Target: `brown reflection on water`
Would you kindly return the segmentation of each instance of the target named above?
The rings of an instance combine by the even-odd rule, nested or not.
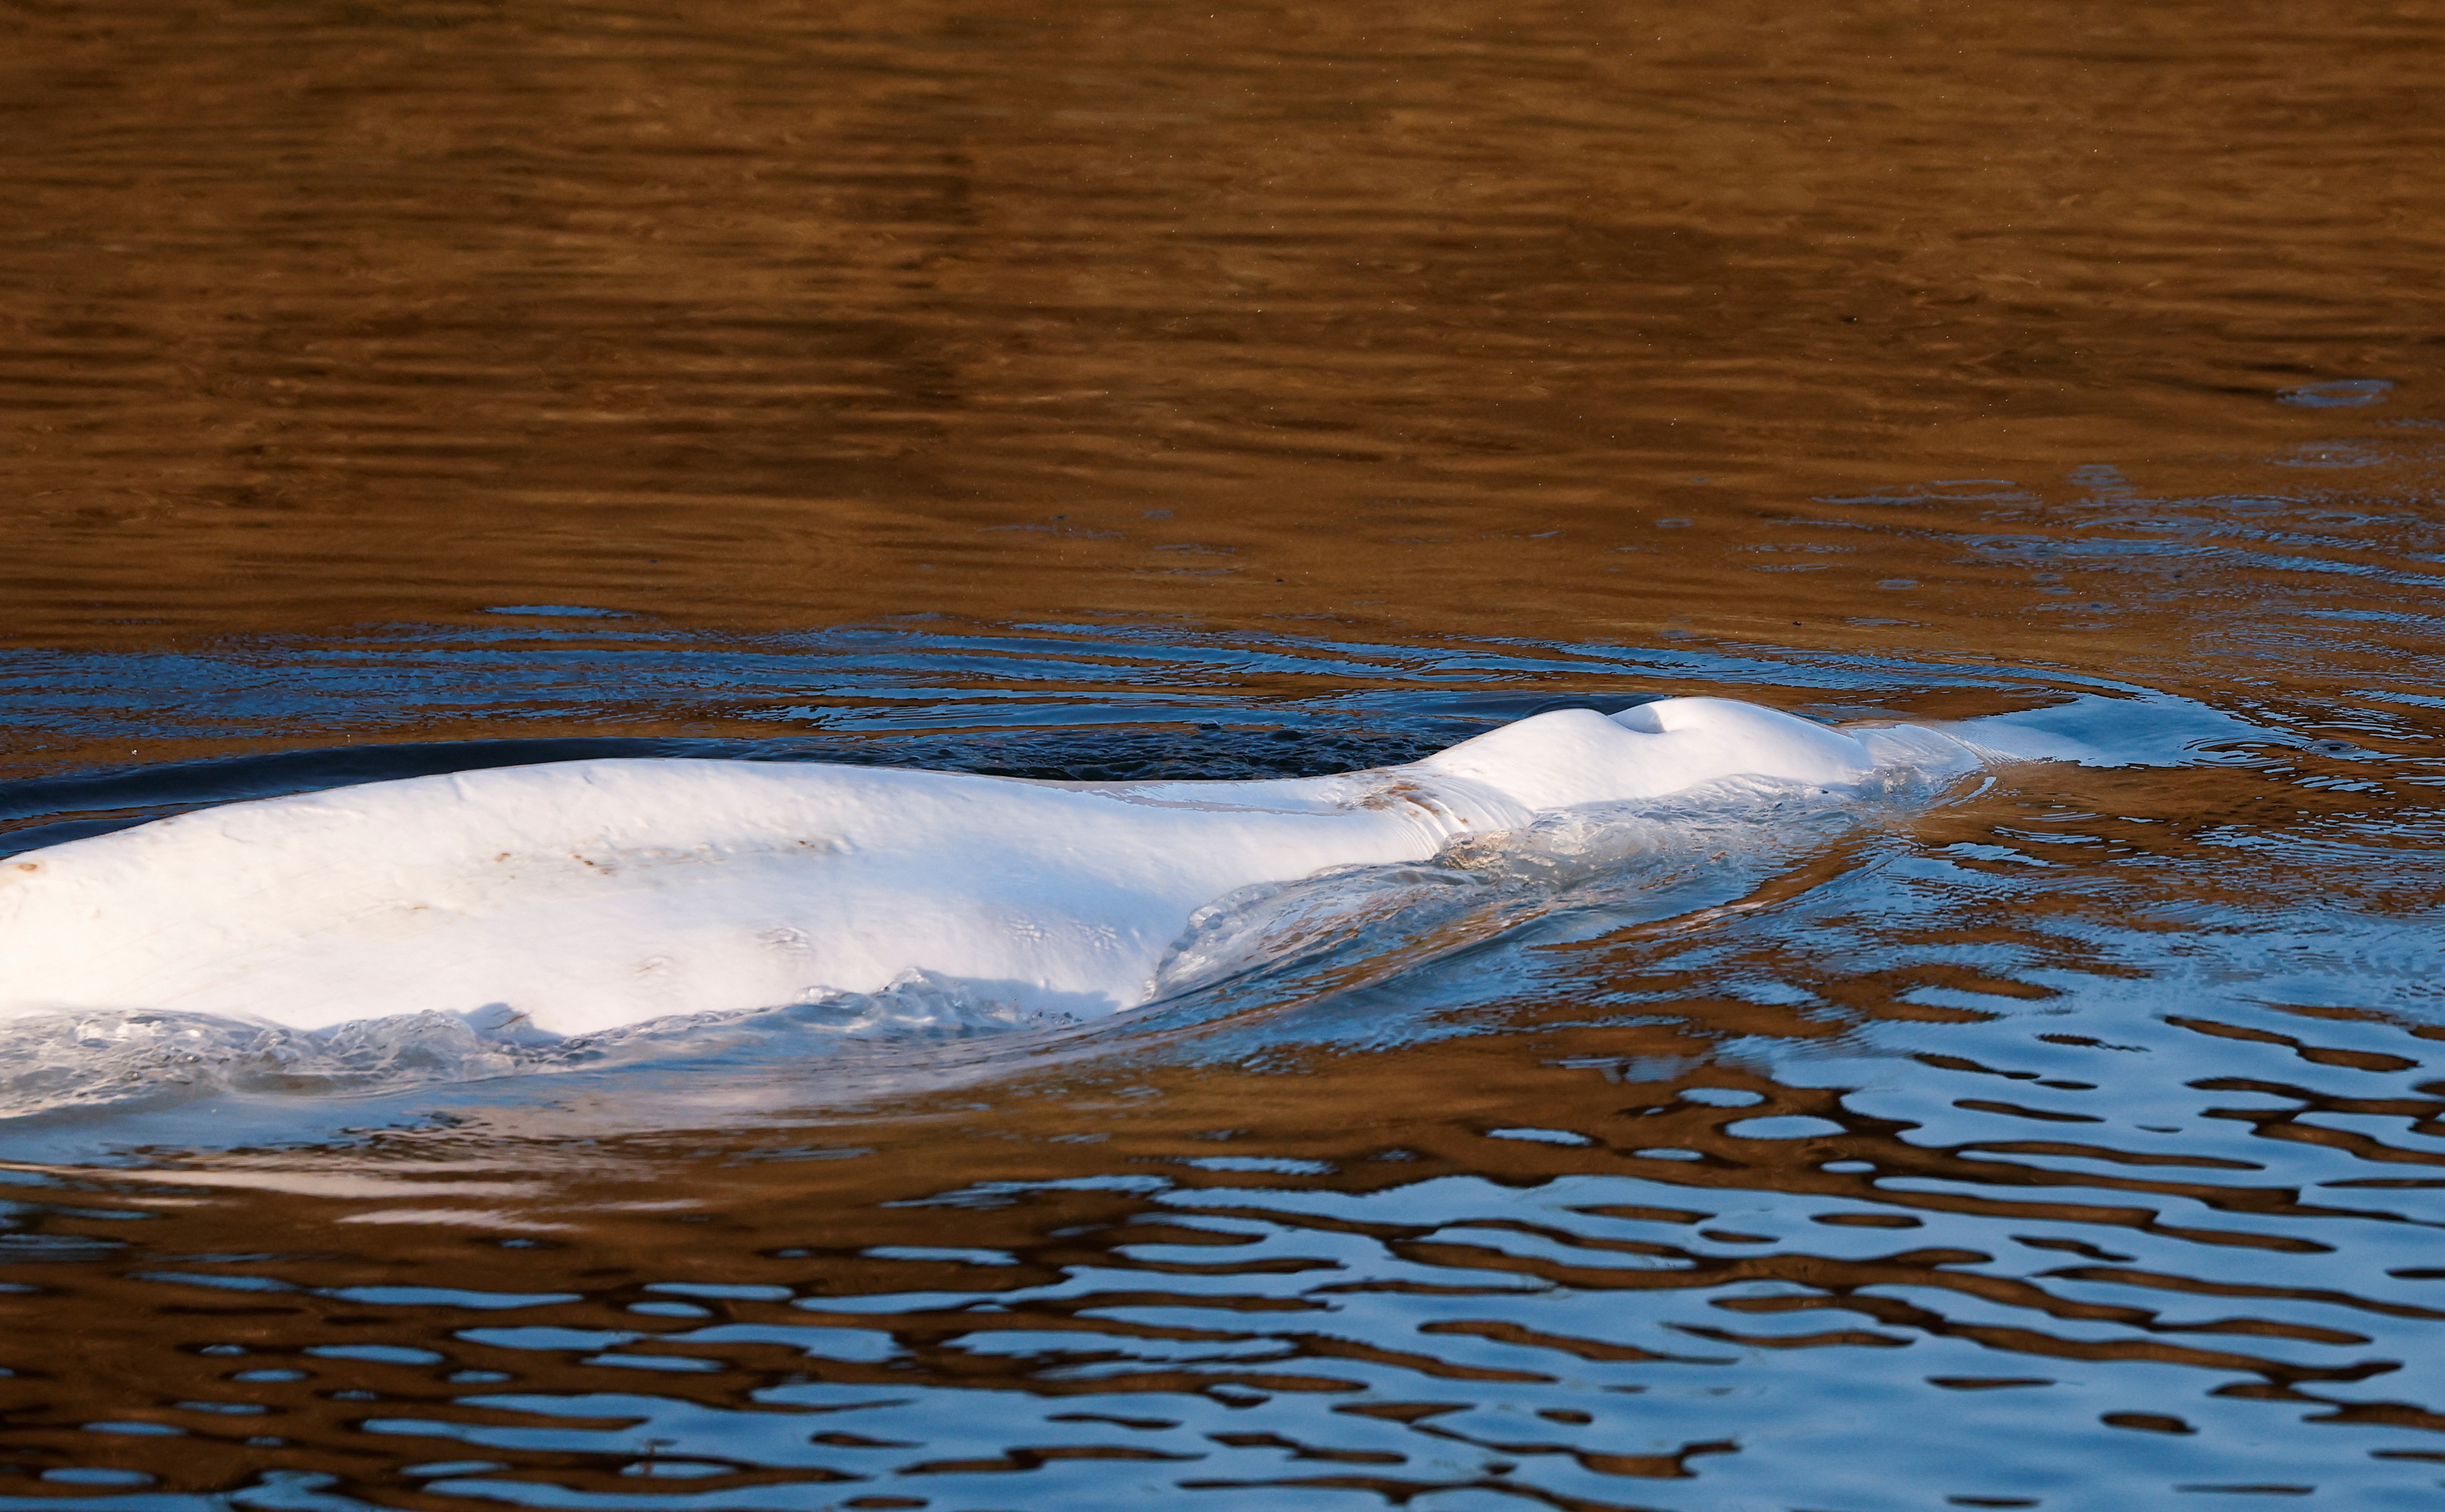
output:
[[[596,1496],[633,1488],[660,1453],[700,1465],[695,1488],[842,1481],[869,1495],[964,1496],[970,1476],[1045,1472],[1072,1461],[1136,1460],[1182,1487],[1298,1484],[1400,1494],[1486,1480],[1559,1506],[1624,1506],[1575,1484],[1693,1476],[1692,1457],[1744,1451],[1736,1403],[1673,1447],[1641,1448],[1680,1396],[1719,1396],[1798,1352],[1846,1353],[1851,1390],[2103,1390],[2108,1427],[2181,1434],[2215,1400],[2317,1410],[2327,1423],[2445,1430],[2434,1409],[2352,1389],[2402,1368],[2378,1335],[2445,1320],[2445,1297],[2268,1280],[2257,1254],[2315,1266],[2330,1227],[2387,1220],[2384,1191],[2354,1190],[2351,1207],[2304,1203],[2239,1160],[2137,1156],[2068,1144],[1928,1144],[1819,1090],[1697,1058],[1726,1031],[1704,1004],[1670,1022],[1531,1030],[1374,1055],[1281,1057],[1271,1074],[1109,1063],[1017,1079],[985,1105],[961,1094],[905,1095],[831,1119],[715,1135],[571,1138],[589,1117],[579,1095],[522,1134],[515,1111],[476,1129],[376,1136],[355,1152],[234,1153],[181,1169],[59,1171],[68,1187],[21,1189],[53,1212],[11,1244],[12,1311],[78,1320],[7,1356],[8,1465],[139,1467],[172,1488],[226,1489],[265,1469],[315,1470],[390,1505],[465,1504],[408,1488],[404,1465],[479,1457],[512,1479]],[[947,1402],[887,1429],[870,1411],[941,1390],[1018,1393],[967,1432]],[[2091,1153],[2114,1164],[2073,1178],[1996,1162],[2012,1151]],[[2094,1374],[2144,1364],[2185,1372],[2177,1400]],[[1823,1133],[1766,1137],[1737,1127],[1754,1118],[1819,1119]],[[1659,1081],[1621,1073],[1677,1060],[1690,1069]],[[2433,1119],[2445,1105],[2431,1095],[2394,1111]],[[2174,1223],[2159,1210],[2190,1202],[2212,1215]]]
[[[1834,845],[1733,904],[1547,951],[1564,986],[1462,995],[1475,1037],[1185,1065],[1168,1040],[762,1127],[770,1097],[647,1118],[651,1078],[502,1093],[509,1111],[346,1148],[163,1157],[154,1172],[24,1168],[0,1268],[0,1465],[144,1468],[173,1490],[313,1470],[391,1506],[457,1506],[487,1493],[417,1490],[402,1466],[462,1458],[593,1495],[820,1482],[860,1507],[1121,1484],[1340,1488],[1392,1502],[1460,1486],[1566,1508],[1653,1503],[1692,1477],[1738,1496],[1743,1465],[1865,1465],[1929,1496],[1995,1488],[1912,1456],[1934,1404],[1984,1464],[2038,1436],[2123,1488],[2172,1484],[2151,1455],[2202,1444],[2280,1490],[2269,1417],[2363,1430],[2317,1472],[2342,1496],[2357,1456],[2434,1457],[2445,1270],[2433,1262],[2441,1120],[2434,980],[2433,533],[2439,313],[2433,7],[1356,6],[1321,9],[1089,5],[1035,15],[952,5],[203,2],[15,6],[0,42],[0,644],[131,649],[373,625],[502,627],[489,607],[583,605],[640,615],[499,648],[473,631],[349,643],[364,675],[295,705],[232,695],[187,724],[171,672],[63,681],[9,720],[9,771],[121,763],[125,704],[159,701],[148,759],[340,740],[794,729],[919,691],[976,705],[905,757],[934,765],[1005,689],[1057,708],[1163,686],[1254,715],[1338,692],[1659,692],[1677,672],[1607,663],[1353,673],[1347,644],[1521,637],[1983,659],[2297,709],[2338,741],[2230,768],[2012,775],[2006,802],[1921,814],[1901,851]],[[783,632],[916,613],[994,625],[1066,617],[1308,635],[1276,662],[1094,672],[1095,647],[948,654],[897,682],[671,660],[631,699],[642,627]],[[136,815],[196,793],[144,782],[23,800],[10,822]],[[1987,713],[2041,694],[1887,676],[1873,695],[1917,718]],[[212,676],[278,690],[295,642],[229,651]],[[480,685],[528,651],[581,691]],[[2332,379],[2393,383],[2291,404],[2279,392]],[[921,1401],[901,1418],[821,1392]]]
[[[9,639],[111,643],[377,621],[459,622],[488,605],[578,602],[726,627],[801,625],[889,614],[1186,616],[1226,625],[1304,615],[1428,632],[1697,633],[1812,644],[1975,643],[2005,654],[2097,653],[2020,583],[1946,574],[1904,547],[1802,575],[1823,535],[1778,523],[1812,499],[1986,476],[2040,484],[2106,462],[2159,494],[2235,492],[2269,454],[2351,462],[2366,417],[2275,404],[2276,390],[2323,378],[2391,379],[2403,404],[2429,405],[2445,225],[2427,185],[2439,28],[2422,7],[2149,7],[1364,5],[1325,9],[1092,5],[1027,15],[950,5],[220,4],[17,8],[0,59],[11,216],[0,238],[0,551],[10,563]],[[1880,580],[1933,584],[1905,625],[1850,625]]]

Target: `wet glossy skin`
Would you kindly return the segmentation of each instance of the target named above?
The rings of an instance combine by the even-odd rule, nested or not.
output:
[[[18,855],[0,870],[0,1018],[122,1010],[171,1010],[308,1030],[432,1012],[569,1037],[665,1018],[880,993],[915,979],[1020,1017],[1077,1020],[1138,1007],[1158,997],[1161,968],[1198,913],[1241,893],[1336,870],[1428,862],[1449,846],[1499,840],[1545,815],[1705,790],[1733,779],[1804,789],[1850,789],[1888,765],[1969,770],[1972,750],[1932,731],[1870,732],[1866,740],[1736,700],[1681,699],[1646,703],[1610,718],[1582,709],[1541,713],[1399,768],[1292,780],[1069,784],[832,765],[613,759],[451,774],[231,805]]]

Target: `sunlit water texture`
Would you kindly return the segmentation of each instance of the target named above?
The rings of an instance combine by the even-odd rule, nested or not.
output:
[[[212,803],[483,765],[651,754],[878,763],[1091,780],[1314,774],[1405,760],[1538,709],[1726,694],[1830,720],[1964,719],[2115,700],[2118,764],[2006,766],[1961,784],[1645,817],[1648,828],[1294,893],[1221,929],[1209,972],[1148,1012],[1088,1024],[773,1018],[664,1029],[571,1052],[401,1026],[282,1038],[135,1013],[0,1037],[0,1508],[190,1509],[1349,1509],[2434,1508],[2445,1487],[2445,1066],[2438,351],[2437,21],[2415,9],[1390,6],[1272,9],[469,3],[139,6],[17,10],[0,53],[10,215],[0,230],[0,849],[23,850]]]
[[[20,1473],[103,1497],[105,1472],[273,1505],[378,1505],[402,1494],[552,1505],[834,1505],[1097,1503],[1189,1487],[1264,1503],[1520,1497],[1563,1506],[1887,1505],[1898,1486],[2101,1507],[2133,1485],[2305,1486],[2365,1501],[2434,1487],[2444,1181],[2435,925],[2435,774],[2415,703],[2348,719],[2300,693],[2247,705],[2219,740],[2157,739],[2136,711],[2126,766],[2008,765],[1969,785],[1841,803],[1718,802],[1562,875],[1497,880],[1432,868],[1301,898],[1216,987],[1075,1031],[982,1025],[841,1045],[797,1021],[675,1030],[590,1056],[453,1061],[447,1044],[323,1036],[220,1064],[107,1015],[84,1023],[86,1081],[59,1039],[10,1038],[12,1087],[51,1109],[13,1125],[11,1260],[53,1348],[11,1354]],[[549,686],[720,689],[774,735],[626,741],[612,750],[917,762],[1040,775],[1252,775],[1393,760],[1518,713],[1700,686],[1817,710],[2038,708],[2101,695],[2140,712],[2152,691],[1992,666],[1589,646],[1121,637],[1043,627],[713,642],[638,627],[591,641],[392,631],[345,648],[239,645],[172,667],[124,656],[23,663],[17,706],[65,737],[96,737],[95,678],[166,677],[222,695],[188,704],[189,739],[233,724],[400,719],[490,686],[505,719],[550,716],[503,671],[550,666]],[[213,801],[449,766],[593,754],[598,743],[513,741],[287,751],[16,781],[8,792],[20,847]]]

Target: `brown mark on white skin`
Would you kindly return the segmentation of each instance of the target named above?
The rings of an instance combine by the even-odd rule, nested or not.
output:
[[[689,865],[717,865],[760,856],[811,852],[817,854],[849,854],[856,849],[841,837],[811,836],[781,840],[753,841],[721,845],[706,843],[688,848],[647,846],[625,848],[606,843],[591,853],[574,849],[564,854],[589,871],[607,877],[644,868]],[[495,863],[511,861],[513,853],[505,852],[495,856]]]
[[[1356,806],[1366,810],[1381,812],[1408,809],[1419,812],[1463,829],[1475,829],[1471,817],[1448,808],[1440,795],[1428,787],[1408,778],[1388,779],[1355,802]]]
[[[1356,806],[1370,811],[1385,811],[1407,807],[1425,811],[1463,826],[1469,826],[1472,821],[1466,816],[1450,811],[1433,791],[1410,779],[1390,779],[1358,800]]]

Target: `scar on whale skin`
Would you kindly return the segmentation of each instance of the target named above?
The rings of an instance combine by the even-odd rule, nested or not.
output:
[[[1145,1003],[1165,952],[1198,910],[1245,887],[1298,880],[1334,868],[1428,861],[1455,842],[1518,829],[1555,810],[1660,797],[1743,776],[1831,789],[1862,781],[1880,766],[1974,768],[1993,748],[1915,725],[1844,732],[1738,700],[1690,697],[1646,703],[1609,717],[1579,708],[1532,716],[1403,766],[1302,779],[1077,783],[850,766],[690,759],[604,759],[419,777],[211,808],[32,852],[1,872],[0,1018],[111,1009],[193,1011],[308,1030],[419,1011],[510,1013],[545,1034],[578,1035],[674,1015],[803,1002],[813,990],[873,994],[911,976],[985,983],[1020,1010],[1093,1015]]]

